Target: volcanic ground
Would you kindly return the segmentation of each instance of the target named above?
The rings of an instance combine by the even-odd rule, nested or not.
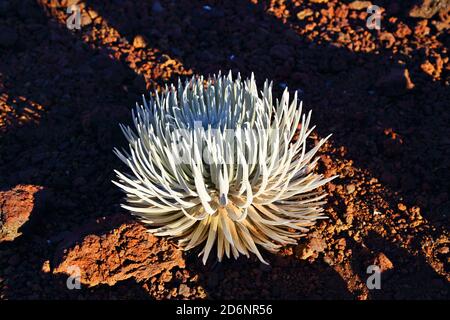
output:
[[[272,0],[194,1],[4,0],[0,4],[0,299],[450,299],[450,130],[449,1],[414,1]],[[144,93],[164,88],[165,84],[195,74],[207,76],[222,70],[249,76],[253,71],[259,84],[267,78],[274,81],[274,95],[279,97],[284,87],[298,91],[306,109],[313,110],[312,122],[318,126],[310,140],[311,146],[330,133],[334,135],[320,151],[318,171],[326,176],[340,176],[324,187],[328,195],[325,211],[329,218],[318,223],[296,246],[287,246],[277,254],[263,253],[270,265],[261,264],[255,257],[202,264],[196,250],[182,253],[171,239],[153,237],[120,206],[124,196],[112,183],[114,169],[125,169],[111,149],[127,144],[117,124],[131,122],[131,109]],[[368,6],[379,6],[381,30],[367,28]],[[381,289],[368,289],[369,265],[377,265],[381,272]],[[76,4],[81,13],[80,29],[69,30],[67,21],[72,15],[66,8]],[[67,287],[74,265],[81,271],[81,289]]]

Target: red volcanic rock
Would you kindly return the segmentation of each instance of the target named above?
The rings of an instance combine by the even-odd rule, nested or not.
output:
[[[349,4],[349,8],[355,10],[362,10],[367,8],[373,5],[372,4],[370,1],[354,1]]]
[[[32,212],[35,207],[35,194],[40,191],[43,187],[31,185],[18,185],[11,190],[0,192],[0,242],[7,241],[12,241],[20,235],[19,229],[28,221]]]
[[[317,237],[312,234],[310,239],[306,243],[298,245],[296,250],[297,256],[299,259],[304,260],[308,259],[309,257],[313,256],[317,257],[319,253],[323,252],[326,249],[327,245],[324,239]]]
[[[448,9],[450,6],[450,0],[421,0],[418,4],[413,6],[409,13],[410,16],[416,18],[432,18],[439,10],[444,9]]]
[[[143,226],[136,222],[128,221],[122,216],[114,216],[99,220],[71,234],[60,247],[60,255],[57,259],[53,273],[58,274],[62,273],[72,274],[75,266],[80,269],[80,282],[89,286],[95,286],[99,284],[107,284],[111,286],[119,281],[134,278],[137,282],[150,279],[152,277],[175,267],[184,268],[185,264],[181,250],[165,239],[156,237],[147,232]],[[92,232],[84,237],[80,234]],[[80,240],[75,240],[78,233]],[[117,225],[111,228],[113,224]],[[75,242],[75,245],[69,244]]]
[[[385,272],[385,271],[393,269],[394,267],[393,263],[391,261],[384,253],[381,252],[377,254],[373,261],[373,264],[379,266],[381,272]]]

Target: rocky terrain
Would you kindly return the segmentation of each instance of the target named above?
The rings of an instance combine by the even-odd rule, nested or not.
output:
[[[1,1],[0,7],[0,299],[450,299],[450,126],[449,1],[433,0],[416,1],[272,0],[196,1],[178,0],[154,1],[47,0]],[[278,95],[286,86],[299,92],[305,105],[313,111],[313,122],[318,125],[311,144],[331,132],[333,137],[321,150],[319,172],[340,177],[325,187],[329,195],[326,210],[329,219],[321,221],[295,246],[285,247],[278,255],[265,254],[271,265],[263,265],[254,257],[203,265],[197,257],[198,251],[181,252],[171,240],[151,236],[121,208],[122,194],[111,182],[114,168],[123,168],[111,149],[126,142],[117,124],[130,122],[130,110],[143,93],[192,74],[210,75],[221,70],[239,72],[245,77],[254,72],[258,81],[272,79]],[[366,287],[367,267],[374,264],[381,269],[381,290]],[[381,29],[368,28],[369,6],[377,5]],[[73,29],[68,22],[73,13],[66,10],[74,4],[80,11],[80,28]],[[67,287],[75,265],[81,272],[81,289]]]

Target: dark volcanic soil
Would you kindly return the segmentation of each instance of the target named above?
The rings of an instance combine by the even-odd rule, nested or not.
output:
[[[350,299],[450,299],[450,198],[450,121],[449,12],[445,7],[430,18],[417,17],[422,11],[416,8],[412,18],[409,13],[415,2],[395,0],[371,1],[382,9],[381,31],[366,28],[368,1],[309,0],[289,1],[195,1],[5,0],[0,3],[0,220],[0,299],[102,299],[193,298]],[[300,91],[305,105],[313,110],[313,120],[318,128],[315,141],[331,132],[334,136],[321,151],[320,172],[340,177],[325,187],[329,194],[326,211],[330,219],[321,222],[296,246],[287,247],[277,255],[266,254],[271,266],[263,265],[253,258],[202,265],[195,252],[180,252],[170,241],[151,237],[118,206],[123,195],[111,182],[114,169],[123,166],[111,151],[113,147],[125,143],[117,123],[130,121],[130,110],[143,92],[159,88],[166,82],[193,74],[206,75],[230,69],[245,76],[254,72],[258,80],[273,79],[278,95],[285,86]],[[81,9],[81,29],[72,31],[66,28],[67,6],[77,3]],[[373,263],[381,268],[381,290],[369,290],[366,285],[367,267]],[[66,282],[73,266],[81,268],[81,290],[68,290]]]

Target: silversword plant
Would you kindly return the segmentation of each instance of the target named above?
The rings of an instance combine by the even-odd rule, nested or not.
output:
[[[135,129],[122,125],[120,126],[129,143],[129,150],[114,151],[129,168],[127,173],[116,172],[118,180],[113,182],[126,193],[126,202],[123,206],[148,226],[148,231],[157,236],[167,236],[177,238],[180,247],[186,250],[202,245],[203,263],[213,250],[220,262],[224,256],[237,258],[241,254],[248,256],[252,252],[264,263],[259,247],[275,253],[283,245],[295,243],[317,219],[324,218],[322,207],[325,195],[317,189],[335,177],[325,178],[313,171],[318,160],[315,155],[327,138],[323,139],[311,149],[307,151],[307,139],[314,127],[310,128],[311,111],[305,115],[295,93],[291,101],[287,88],[280,99],[274,102],[272,96],[272,83],[266,82],[259,93],[253,74],[250,79],[233,78],[231,72],[226,76],[214,76],[206,81],[201,77],[193,77],[183,83],[179,80],[177,87],[173,85],[138,104],[132,114]]]

